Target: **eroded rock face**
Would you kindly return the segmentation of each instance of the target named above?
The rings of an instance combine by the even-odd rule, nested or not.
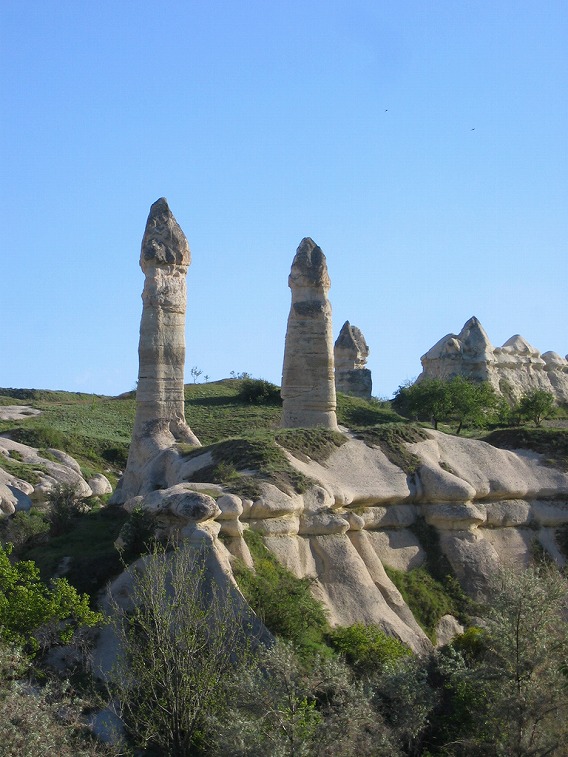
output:
[[[361,330],[346,321],[341,330],[334,347],[335,377],[336,390],[348,394],[366,399],[371,398],[372,388],[371,371],[365,367],[369,353],[369,349]]]
[[[292,264],[289,282],[292,294],[292,300],[286,335],[282,383],[283,414],[282,427],[314,427],[319,426],[331,429],[337,429],[331,308],[327,295],[330,285],[325,256],[311,238],[304,238],[298,248]]]
[[[519,335],[512,336],[502,347],[494,348],[478,319],[472,316],[458,335],[448,334],[433,346],[421,359],[423,371],[419,378],[437,378],[446,380],[458,375],[474,380],[488,381],[498,393],[517,399],[526,393],[536,389],[551,392],[558,402],[568,402],[568,361],[552,351],[542,354]]]
[[[177,441],[199,446],[200,442],[186,423],[184,408],[184,392],[186,276],[190,261],[190,249],[186,238],[170,210],[166,198],[161,198],[151,206],[141,247],[140,264],[145,276],[139,347],[139,373],[136,397],[136,414],[132,440],[125,472],[113,499],[115,503],[121,502],[155,487],[155,481],[150,479],[147,465],[161,450],[168,449]]]
[[[325,605],[332,625],[375,624],[419,652],[430,648],[430,643],[383,567],[407,571],[425,564],[430,549],[442,551],[467,593],[482,600],[491,575],[503,566],[526,566],[537,547],[562,566],[566,563],[561,533],[568,525],[568,473],[541,464],[539,455],[498,449],[483,442],[429,431],[427,439],[407,446],[422,462],[412,477],[389,461],[381,449],[368,446],[363,440],[351,439],[335,450],[324,464],[286,454],[291,464],[315,483],[304,493],[285,493],[270,483],[260,483],[261,494],[253,501],[222,491],[215,492],[212,485],[188,483],[173,485],[173,481],[212,463],[208,453],[191,458],[191,471],[170,451],[162,454],[171,456],[167,489],[133,499],[126,507],[142,506],[156,513],[170,532],[176,531],[197,545],[207,539],[217,545],[219,533],[228,552],[251,567],[253,563],[244,535],[248,529],[257,532],[278,560],[296,576],[310,579],[315,596]],[[198,490],[206,485],[207,493]]]

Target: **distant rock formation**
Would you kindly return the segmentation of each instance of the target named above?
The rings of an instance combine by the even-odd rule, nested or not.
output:
[[[558,402],[568,402],[568,360],[551,351],[542,354],[519,335],[512,336],[502,347],[494,348],[478,319],[473,317],[467,321],[459,335],[448,334],[436,343],[421,359],[423,371],[419,378],[438,378],[446,380],[458,375],[474,380],[488,381],[497,392],[508,398],[517,399],[525,393],[536,389],[550,392]]]
[[[369,353],[369,348],[361,331],[346,320],[335,343],[334,351],[335,371],[335,382],[336,390],[350,395],[366,399],[371,398],[372,388],[371,371],[365,367]]]
[[[325,256],[311,238],[304,238],[298,248],[292,264],[289,282],[292,294],[292,302],[287,326],[281,394],[283,401],[282,427],[324,427],[330,429],[337,429],[331,306],[327,298],[330,283]]]
[[[146,469],[147,464],[161,451],[170,448],[177,440],[200,447],[199,441],[186,422],[184,408],[185,318],[186,308],[186,276],[191,260],[188,242],[172,213],[165,198],[160,198],[151,206],[141,247],[140,264],[145,276],[139,346],[139,373],[136,397],[136,414],[131,444],[126,469],[113,498],[114,502],[119,503],[153,488],[159,483],[160,473],[156,470],[151,474]]]

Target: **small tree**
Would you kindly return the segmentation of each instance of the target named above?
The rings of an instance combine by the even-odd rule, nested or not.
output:
[[[136,747],[159,749],[161,754],[180,756],[189,754],[207,739],[206,720],[222,706],[224,701],[224,682],[233,667],[245,658],[247,646],[246,633],[236,595],[207,579],[207,552],[180,547],[168,552],[156,544],[151,554],[132,566],[131,611],[111,597],[109,619],[116,632],[122,651],[112,675],[111,691],[126,727]]]
[[[73,520],[76,516],[85,512],[89,509],[78,495],[76,485],[67,483],[58,483],[50,490],[47,500],[50,509],[47,517],[49,521],[52,534],[57,536],[67,532],[71,527]]]
[[[191,375],[193,379],[193,383],[197,383],[199,376],[204,372],[196,366],[193,366],[190,370],[190,375]]]
[[[554,409],[554,398],[552,394],[543,390],[534,390],[523,395],[519,403],[519,411],[521,416],[530,420],[538,426],[542,424],[543,419],[551,415]]]
[[[0,547],[0,636],[9,641],[24,645],[33,652],[40,648],[40,639],[45,645],[59,641],[68,642],[72,639],[75,629],[80,625],[94,626],[102,620],[102,616],[90,609],[88,595],[80,595],[64,578],[56,579],[48,586],[40,578],[39,570],[33,561],[18,561],[11,565],[10,561],[11,545],[6,548]]]

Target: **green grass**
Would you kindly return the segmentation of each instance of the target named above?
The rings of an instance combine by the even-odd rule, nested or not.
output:
[[[429,435],[421,427],[406,423],[390,423],[382,426],[357,430],[356,436],[370,446],[379,447],[393,464],[399,467],[408,475],[413,475],[421,465],[421,459],[407,449],[406,444],[419,442],[428,439]]]
[[[313,428],[307,429],[300,428],[296,429],[282,429],[275,434],[275,441],[299,459],[306,461],[310,458],[320,463],[324,463],[333,452],[348,440],[343,434],[323,428]]]
[[[568,472],[568,430],[564,428],[510,428],[497,430],[484,437],[483,441],[500,448],[507,449],[527,449],[544,455],[544,463]]]

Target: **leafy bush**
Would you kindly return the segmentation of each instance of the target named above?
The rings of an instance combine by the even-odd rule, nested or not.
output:
[[[270,382],[260,379],[246,378],[242,380],[239,399],[244,402],[262,405],[282,405],[280,393],[280,388]]]
[[[253,558],[255,569],[254,573],[242,565],[235,568],[235,575],[240,588],[247,601],[272,633],[294,643],[302,651],[318,649],[325,652],[324,635],[329,628],[324,608],[313,596],[310,589],[311,582],[307,579],[299,579],[282,566],[265,546],[260,535],[251,531],[245,531],[245,539]]]
[[[119,533],[119,541],[122,545],[121,549],[127,559],[141,554],[146,551],[151,547],[155,540],[156,525],[156,520],[153,514],[141,507],[136,507],[132,511],[126,521],[122,526]]]
[[[56,484],[52,489],[47,497],[47,501],[49,505],[48,519],[51,527],[52,534],[56,536],[65,533],[70,529],[74,518],[88,510],[88,505],[78,496],[76,487],[72,484]]]
[[[11,517],[0,523],[1,530],[0,535],[2,543],[12,543],[16,551],[26,547],[31,547],[47,538],[50,529],[50,525],[44,514],[33,509],[30,512],[18,511]]]
[[[348,663],[362,673],[380,672],[386,664],[411,654],[411,650],[400,641],[386,634],[378,627],[357,624],[347,627],[338,627],[331,630],[328,634],[328,640],[334,649],[344,655]]]
[[[521,398],[519,404],[519,412],[521,416],[533,422],[539,427],[542,423],[543,419],[552,415],[554,411],[554,396],[549,392],[541,390],[534,390],[524,394]]]
[[[68,642],[72,638],[75,628],[79,625],[94,626],[102,617],[89,609],[89,598],[85,595],[80,596],[72,586],[64,579],[54,579],[49,587],[41,581],[38,567],[31,561],[17,561],[12,566],[9,557],[13,548],[9,547],[0,547],[0,636],[6,640],[22,645],[26,645],[34,652],[40,647],[40,636],[44,644],[48,645],[56,641]]]

